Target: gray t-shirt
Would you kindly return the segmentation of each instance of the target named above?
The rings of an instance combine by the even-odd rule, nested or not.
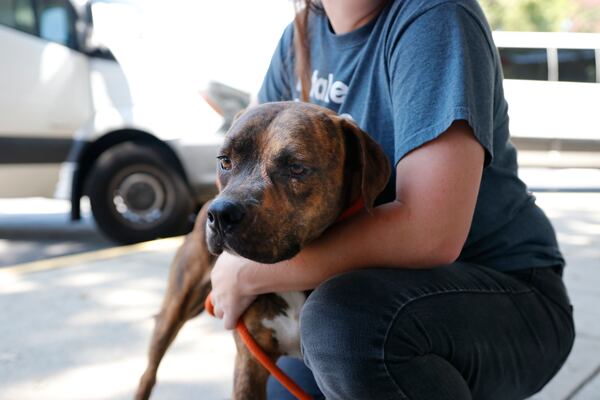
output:
[[[485,166],[472,226],[459,260],[488,266],[505,271],[533,267],[559,266],[564,264],[551,224],[517,175],[516,151],[509,138],[508,107],[503,94],[501,63],[483,12],[475,0],[398,0],[390,2],[377,18],[361,28],[343,35],[333,34],[325,13],[312,13],[309,20],[312,76],[311,102],[327,107],[341,114],[348,114],[381,145],[395,166],[410,151],[438,137],[456,120],[467,120],[485,151]],[[294,72],[293,29],[291,24],[285,30],[273,57],[259,94],[259,102],[299,99],[299,84]],[[379,203],[393,201],[395,192],[393,175],[388,186],[378,199]]]

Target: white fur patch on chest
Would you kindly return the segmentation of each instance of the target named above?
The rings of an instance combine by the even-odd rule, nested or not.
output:
[[[263,318],[262,322],[263,326],[273,330],[281,351],[289,356],[301,358],[300,347],[300,312],[302,307],[306,300],[305,294],[301,292],[275,293],[286,302],[288,306],[285,310],[286,315],[280,315],[272,319]]]

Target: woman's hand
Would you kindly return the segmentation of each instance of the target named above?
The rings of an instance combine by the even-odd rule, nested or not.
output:
[[[224,252],[218,258],[211,274],[212,286],[211,298],[213,303],[215,316],[223,320],[225,329],[234,329],[238,320],[257,296],[246,292],[247,285],[240,279],[242,270],[249,267],[256,263],[247,259]]]

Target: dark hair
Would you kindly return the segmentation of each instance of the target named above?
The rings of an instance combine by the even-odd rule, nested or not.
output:
[[[309,95],[311,87],[310,60],[310,46],[308,32],[309,12],[323,12],[322,6],[318,0],[294,0],[296,14],[294,20],[294,50],[295,70],[301,86],[300,101],[309,102]]]

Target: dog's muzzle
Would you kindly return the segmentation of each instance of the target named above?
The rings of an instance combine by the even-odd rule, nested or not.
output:
[[[215,200],[209,207],[207,211],[207,226],[210,231],[214,235],[213,240],[223,245],[226,235],[234,231],[236,227],[240,225],[246,215],[246,212],[242,204],[231,199],[224,198]]]
[[[207,211],[208,225],[210,229],[222,236],[230,232],[242,222],[246,214],[243,206],[238,202],[227,199],[221,199],[213,202]]]

